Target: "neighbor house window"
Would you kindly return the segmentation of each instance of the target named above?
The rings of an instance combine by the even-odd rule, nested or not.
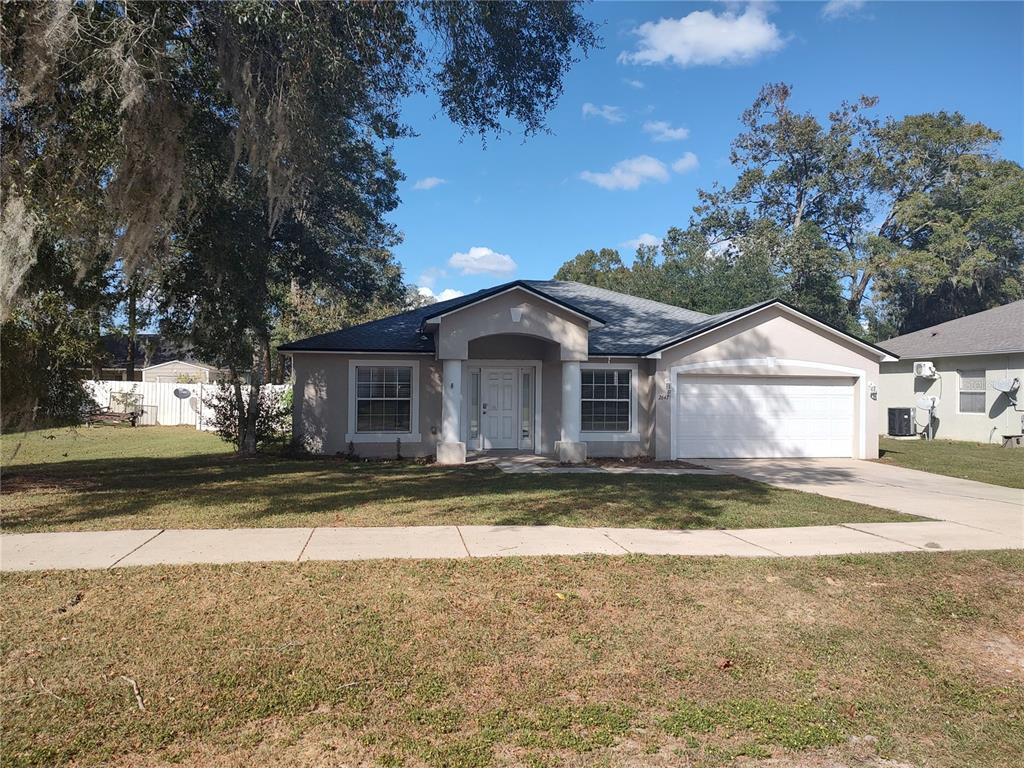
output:
[[[629,432],[631,427],[631,369],[583,369],[581,373],[581,427],[583,432]]]
[[[986,397],[986,382],[984,370],[965,370],[959,372],[960,385],[959,390],[959,412],[964,413],[981,414],[985,413]]]
[[[412,397],[412,368],[404,366],[358,366],[356,370],[356,410],[357,432],[384,433],[409,433],[411,429]]]

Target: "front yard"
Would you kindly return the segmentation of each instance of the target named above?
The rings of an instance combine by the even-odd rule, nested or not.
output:
[[[899,440],[882,437],[880,441],[880,461],[907,468],[1014,488],[1024,488],[1024,449],[1005,449],[996,445],[946,440]]]
[[[2,525],[6,532],[113,529],[478,524],[644,527],[673,529],[775,527],[921,519],[861,504],[772,487],[730,476],[676,476],[577,474],[508,475],[490,466],[451,468],[405,462],[353,463],[337,459],[236,458],[219,438],[187,428],[96,427],[91,429],[43,431],[3,437]]]
[[[777,560],[609,557],[140,568],[122,571],[5,574],[0,609],[4,618],[0,688],[5,716],[0,765],[156,766],[349,765],[466,767],[507,766],[735,766],[738,755],[777,768],[1018,766],[1024,737],[1024,554],[991,552]]]

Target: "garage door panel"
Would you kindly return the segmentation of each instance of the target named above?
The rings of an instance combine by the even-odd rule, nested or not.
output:
[[[750,377],[728,376],[706,377],[682,376],[678,385],[679,408],[676,429],[676,455],[680,457],[732,458],[831,457],[852,455],[854,424],[853,383],[851,379],[779,377]]]

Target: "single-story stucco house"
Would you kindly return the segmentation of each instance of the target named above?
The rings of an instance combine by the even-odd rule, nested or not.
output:
[[[880,361],[896,359],[885,350],[815,320],[781,301],[770,301],[714,316],[573,282],[520,280],[280,347],[294,362],[294,433],[308,450],[321,454],[353,452],[365,456],[436,456],[440,463],[462,463],[468,452],[513,451],[552,455],[565,462],[579,462],[590,456],[675,458],[812,456],[877,458],[879,407],[875,398]]]
[[[907,433],[898,426],[901,422],[914,434],[923,434],[928,426],[928,412],[921,398],[935,398],[932,424],[934,437],[998,444],[1006,436],[1022,434],[1024,419],[1024,299],[894,338],[881,344],[900,357],[900,361],[884,362],[881,367],[879,430],[884,433]],[[896,409],[895,420],[890,425],[889,409]]]

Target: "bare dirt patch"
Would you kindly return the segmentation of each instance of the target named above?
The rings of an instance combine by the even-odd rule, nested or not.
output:
[[[1009,634],[996,632],[983,631],[963,636],[955,636],[946,639],[945,646],[950,653],[955,655],[982,680],[997,685],[1013,684],[1024,685],[1024,633]]]

